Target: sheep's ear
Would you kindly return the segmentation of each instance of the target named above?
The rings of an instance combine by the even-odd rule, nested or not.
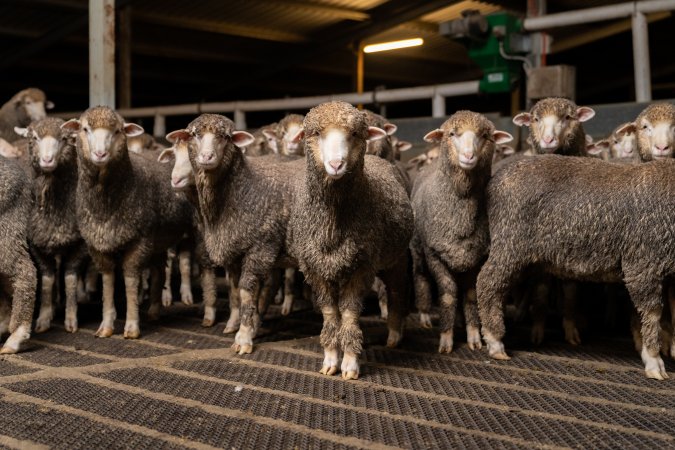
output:
[[[166,135],[166,139],[171,143],[175,143],[180,140],[184,140],[185,141],[190,140],[192,136],[191,135],[187,130],[182,129],[180,130],[176,130],[171,132]]]
[[[377,127],[369,126],[367,131],[368,135],[367,141],[374,141],[379,140],[386,137],[387,135],[386,131],[382,129]]]
[[[81,124],[79,120],[77,119],[71,119],[60,126],[61,129],[67,132],[74,133],[75,133],[79,132],[81,128]]]
[[[609,140],[604,139],[597,142],[588,144],[586,146],[586,150],[588,154],[593,156],[597,156],[601,155],[603,151],[609,150],[610,145]]]
[[[46,101],[45,104],[45,109],[49,110],[54,109],[55,105],[52,101]]]
[[[168,163],[172,161],[175,155],[174,154],[174,150],[172,147],[170,148],[165,149],[159,154],[158,158],[158,162],[163,163]]]
[[[576,111],[577,119],[580,122],[584,122],[589,120],[595,116],[595,112],[592,108],[588,107],[578,107]]]
[[[512,120],[513,123],[518,126],[527,126],[529,127],[531,125],[532,117],[530,113],[524,112],[516,115]]]
[[[635,123],[634,122],[630,122],[625,124],[615,131],[616,136],[621,136],[627,134],[635,133],[637,128]]]
[[[263,129],[262,132],[264,136],[268,139],[274,140],[277,139],[277,136],[275,131],[270,129]]]
[[[391,123],[385,123],[383,127],[383,128],[387,134],[387,135],[391,136],[392,135],[397,131],[397,127],[395,124]]]
[[[29,132],[28,128],[14,127],[14,132],[18,135],[23,137],[26,138],[29,136]]]
[[[513,140],[513,136],[509,133],[504,131],[499,130],[495,130],[492,134],[493,139],[496,144],[504,144],[512,141]]]
[[[255,139],[254,136],[247,132],[243,131],[234,131],[232,134],[232,141],[237,147],[242,148],[253,143]]]
[[[501,146],[502,154],[505,156],[509,156],[515,154],[515,149],[511,146],[507,145],[503,145]]]
[[[144,133],[144,129],[141,126],[134,123],[127,123],[125,122],[123,126],[124,133],[125,133],[127,137],[132,137],[139,136]]]
[[[423,138],[425,142],[434,143],[440,142],[443,137],[443,130],[439,129],[436,129],[426,134]]]
[[[304,129],[302,129],[302,128],[298,130],[295,135],[291,137],[290,142],[293,143],[299,143],[304,137],[305,136]]]
[[[400,152],[404,152],[409,150],[412,148],[412,144],[410,142],[404,141],[398,141],[396,145],[397,150]]]
[[[425,162],[428,158],[426,154],[423,153],[413,158],[408,161],[408,165],[412,167],[413,166],[418,166]]]

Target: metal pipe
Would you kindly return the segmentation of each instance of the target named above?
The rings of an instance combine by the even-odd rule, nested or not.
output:
[[[651,86],[650,63],[649,50],[648,27],[647,21],[644,13],[640,12],[635,12],[632,17],[632,30],[635,88],[636,102],[646,102],[651,101]]]
[[[523,22],[524,29],[528,31],[536,31],[565,26],[582,24],[628,17],[636,12],[649,13],[675,10],[675,0],[643,0],[645,1],[620,3],[616,5],[588,8],[578,10],[546,15],[538,17],[526,18]]]
[[[325,102],[336,100],[343,101],[353,104],[363,103],[364,104],[393,102],[410,100],[431,99],[437,94],[443,97],[447,97],[477,94],[479,90],[479,81],[468,81],[455,83],[407,88],[371,91],[360,94],[356,93],[351,93],[332,95],[261,100],[254,100],[231,102],[199,103],[123,109],[117,110],[124,118],[152,117],[158,115],[166,116],[181,115],[194,115],[202,113],[229,113],[239,110],[244,112],[306,109]],[[81,112],[64,112],[52,114],[57,117],[67,118],[78,117]]]
[[[234,110],[234,116],[235,128],[238,130],[244,130],[247,128],[246,121],[246,115],[244,111],[238,108]]]
[[[165,116],[158,114],[154,116],[153,136],[157,138],[164,138],[166,134],[166,129]]]
[[[445,97],[444,97],[437,93],[435,93],[432,98],[432,117],[436,118],[440,118],[445,116],[445,109],[446,105],[445,101]]]

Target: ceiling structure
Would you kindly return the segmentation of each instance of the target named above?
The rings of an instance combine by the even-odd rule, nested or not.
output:
[[[480,69],[468,59],[464,47],[438,34],[438,24],[460,17],[462,10],[476,9],[486,14],[505,9],[524,16],[527,0],[456,1],[450,0],[192,0],[117,0],[118,7],[131,7],[131,42],[132,106],[140,106],[353,92],[357,45],[420,36],[426,43],[419,47],[365,56],[365,90],[382,86],[392,88],[463,81],[479,78]],[[88,105],[88,69],[87,0],[1,0],[0,10],[0,98],[8,98],[15,92],[29,85],[42,87],[62,110],[82,109]],[[552,31],[554,54],[548,56],[548,64],[565,63],[577,66],[579,101],[587,103],[632,100],[633,91],[630,20],[623,20]],[[675,97],[675,85],[671,82],[675,69],[667,45],[675,22],[670,13],[651,17],[650,35],[654,98]],[[561,0],[548,2],[548,13],[616,3],[601,0]],[[480,110],[499,110],[505,97],[492,96],[473,100],[472,106]],[[393,109],[399,115],[414,115]]]

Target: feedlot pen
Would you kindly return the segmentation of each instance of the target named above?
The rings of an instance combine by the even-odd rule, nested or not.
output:
[[[514,359],[505,363],[488,359],[486,351],[472,352],[466,347],[461,330],[456,333],[456,350],[450,355],[437,354],[438,331],[418,328],[416,315],[411,315],[404,340],[398,349],[385,349],[386,325],[374,313],[361,319],[366,342],[360,380],[345,382],[338,375],[330,377],[318,374],[323,357],[318,341],[322,318],[307,308],[281,318],[275,305],[269,309],[252,354],[238,357],[229,347],[234,337],[222,335],[224,321],[211,328],[201,328],[198,307],[174,306],[165,310],[159,323],[142,322],[142,339],[132,341],[121,338],[123,323],[118,320],[113,338],[94,338],[101,306],[81,305],[81,330],[74,334],[65,333],[59,314],[50,332],[33,336],[25,352],[0,358],[0,448],[198,448],[374,448],[651,448],[675,448],[675,365],[670,358],[665,362],[672,379],[662,382],[646,379],[640,359],[629,339],[592,336],[576,349],[565,343],[551,321],[546,343],[536,347],[529,343],[526,329],[507,327],[507,349]],[[219,320],[227,316],[221,309]]]

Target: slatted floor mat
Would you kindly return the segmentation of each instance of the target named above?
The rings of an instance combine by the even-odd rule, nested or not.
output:
[[[58,448],[69,449],[114,448],[145,449],[168,448],[416,448],[675,448],[675,363],[665,362],[673,379],[662,382],[645,379],[639,357],[628,340],[597,336],[575,349],[555,337],[535,348],[516,332],[506,343],[514,358],[509,362],[491,361],[484,350],[473,353],[461,342],[451,355],[436,354],[437,330],[417,329],[411,316],[404,343],[396,350],[385,348],[386,326],[378,317],[366,316],[362,321],[366,341],[360,380],[347,382],[318,374],[323,356],[316,336],[321,328],[321,318],[310,311],[298,311],[285,318],[278,315],[278,307],[272,307],[260,332],[253,355],[237,356],[229,349],[233,338],[222,334],[223,322],[211,328],[201,328],[198,307],[176,306],[166,309],[160,322],[142,322],[142,339],[133,342],[121,339],[122,321],[116,324],[118,334],[106,340],[93,337],[98,323],[85,315],[79,332],[69,335],[58,322],[48,332],[35,336],[22,354],[0,357],[0,448]]]

